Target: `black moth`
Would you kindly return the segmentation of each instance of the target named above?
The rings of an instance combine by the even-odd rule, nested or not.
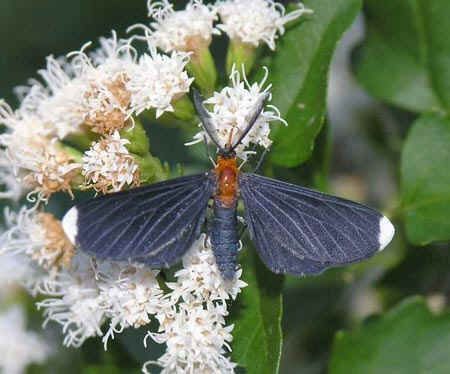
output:
[[[214,170],[201,174],[177,178],[92,199],[73,207],[64,217],[63,226],[68,236],[77,247],[96,258],[117,261],[144,263],[152,268],[165,268],[177,263],[199,236],[206,216],[208,202],[212,197],[214,213],[209,230],[212,246],[218,267],[224,279],[233,279],[236,270],[239,241],[237,230],[237,202],[239,197],[244,201],[246,222],[251,237],[263,262],[272,272],[302,275],[319,273],[330,267],[345,265],[366,259],[383,249],[391,240],[394,234],[394,227],[388,219],[373,209],[351,201],[321,193],[313,190],[250,173],[240,172],[236,165],[235,148],[249,132],[263,109],[266,97],[258,102],[245,130],[235,142],[224,147],[220,146],[200,96],[195,91],[194,101],[205,130],[218,148],[218,164]]]

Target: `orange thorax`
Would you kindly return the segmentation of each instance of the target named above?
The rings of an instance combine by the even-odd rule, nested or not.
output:
[[[231,207],[234,203],[236,198],[238,187],[238,179],[239,169],[237,168],[236,157],[227,159],[219,157],[217,167],[215,168],[215,172],[217,176],[217,189],[216,196],[222,203],[226,207]]]

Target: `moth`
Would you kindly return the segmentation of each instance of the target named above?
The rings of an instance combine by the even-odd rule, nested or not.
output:
[[[385,248],[394,236],[394,227],[388,219],[370,207],[303,187],[251,173],[242,172],[237,165],[236,148],[249,133],[263,109],[268,95],[258,101],[245,129],[233,142],[231,133],[226,146],[220,145],[209,115],[202,102],[201,96],[194,91],[194,102],[204,128],[212,141],[217,147],[217,164],[213,170],[200,174],[181,177],[91,199],[75,206],[68,211],[63,220],[63,226],[68,236],[75,245],[90,255],[100,259],[147,264],[151,268],[167,268],[177,263],[200,235],[206,216],[209,200],[213,199],[213,216],[209,226],[210,241],[217,265],[224,279],[229,280],[234,277],[238,263],[239,242],[237,212],[238,198],[242,199],[245,210],[245,219],[250,235],[263,262],[273,272],[301,275],[322,273],[327,268],[350,264],[366,259]]]

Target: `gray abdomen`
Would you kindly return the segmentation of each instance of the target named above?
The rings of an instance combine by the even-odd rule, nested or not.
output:
[[[212,221],[210,236],[212,247],[216,260],[217,265],[222,275],[225,280],[231,280],[234,276],[236,271],[239,240],[237,230],[236,205],[236,201],[232,208],[225,208],[222,204],[220,200],[216,198],[214,201],[214,217]]]

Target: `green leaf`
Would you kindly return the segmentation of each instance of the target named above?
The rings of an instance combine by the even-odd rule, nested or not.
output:
[[[449,353],[450,339],[450,314],[446,313],[439,316],[432,315],[421,298],[413,297],[406,300],[385,315],[377,319],[370,321],[359,329],[349,332],[339,332],[336,336],[333,348],[329,374],[360,374],[374,374],[385,373],[406,374],[425,373],[442,374],[450,372],[450,357]]]
[[[412,243],[422,245],[435,241],[450,240],[450,117],[437,113],[427,113],[414,123],[410,131],[403,150],[401,165],[402,203],[402,210],[405,220],[407,236]]]
[[[234,325],[233,333],[232,358],[241,366],[245,367],[248,374],[277,374],[279,369],[282,341],[281,321],[282,313],[282,298],[281,293],[283,281],[283,276],[277,275],[269,271],[260,261],[255,251],[253,249],[244,251],[241,261],[243,269],[243,279],[248,285],[239,297],[238,302],[232,307],[231,320]]]
[[[285,127],[281,125],[272,131],[272,137],[274,141],[271,158],[276,164],[289,167],[297,166],[309,158],[313,150],[315,138],[318,134],[324,122],[326,110],[326,101],[329,65],[337,42],[345,30],[349,27],[360,10],[362,0],[305,0],[303,5],[313,10],[314,14],[304,16],[304,21],[289,29],[280,41],[270,69],[270,78],[273,85],[273,98],[272,102],[280,111],[282,117],[288,122],[289,126]]]
[[[422,111],[437,107],[450,109],[450,72],[448,68],[450,64],[450,25],[447,21],[450,16],[450,2],[446,0],[394,0],[388,1],[366,0],[365,12],[367,19],[367,38],[362,48],[360,63],[357,68],[358,79],[371,94],[392,104],[414,111]]]
[[[425,30],[429,51],[428,63],[429,63],[432,84],[444,108],[450,110],[450,42],[450,24],[448,21],[450,18],[450,1],[446,0],[421,0],[419,2],[423,13]]]
[[[150,145],[148,137],[146,133],[145,129],[142,124],[138,119],[135,119],[133,124],[125,128],[120,131],[120,135],[122,139],[127,139],[130,143],[126,145],[127,149],[132,153],[144,157],[148,154],[150,149]]]

